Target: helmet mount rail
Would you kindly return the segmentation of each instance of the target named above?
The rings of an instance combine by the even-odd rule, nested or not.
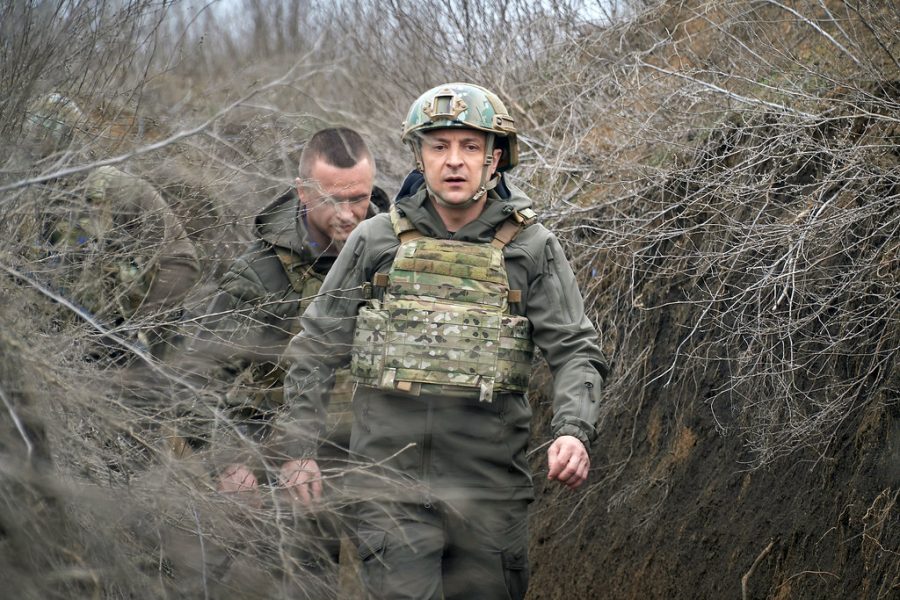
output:
[[[430,104],[427,104],[422,107],[422,112],[434,121],[441,120],[456,120],[459,115],[467,110],[468,106],[462,98],[454,93],[452,89],[447,88],[435,95]]]

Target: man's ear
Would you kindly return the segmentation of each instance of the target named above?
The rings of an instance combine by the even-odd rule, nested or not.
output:
[[[500,161],[501,156],[503,151],[499,148],[495,148],[492,153],[493,159],[490,169],[490,175],[492,176],[496,171]]]
[[[303,180],[298,176],[294,181],[296,191],[300,201],[301,205],[306,206],[308,202],[308,197]]]

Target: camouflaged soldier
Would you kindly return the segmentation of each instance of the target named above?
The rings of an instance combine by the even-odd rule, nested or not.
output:
[[[327,409],[327,386],[334,369],[350,364],[356,386],[350,450],[354,464],[366,465],[346,474],[349,488],[359,495],[358,536],[364,586],[372,598],[523,598],[528,585],[527,505],[534,497],[527,457],[531,412],[526,396],[534,346],[539,347],[554,374],[552,432],[554,439],[548,450],[549,478],[574,489],[588,478],[588,445],[595,436],[599,392],[606,369],[572,271],[556,237],[538,223],[529,199],[501,176],[519,161],[514,120],[494,93],[472,84],[454,83],[433,88],[414,102],[404,123],[402,138],[414,152],[417,168],[406,179],[390,213],[366,221],[351,235],[316,298],[302,318],[303,331],[292,340],[284,359],[291,365],[284,385],[294,437],[286,440],[295,459],[282,464],[282,480],[300,502],[313,504],[321,493],[322,477],[316,455]]]
[[[30,190],[42,208],[42,221],[35,251],[46,270],[39,273],[96,320],[108,327],[130,324],[123,330],[134,333],[134,340],[156,355],[164,353],[169,324],[177,320],[183,299],[199,277],[199,265],[195,249],[177,218],[156,189],[143,179],[110,166],[90,170],[86,176],[79,174],[53,180]],[[54,93],[41,97],[29,107],[24,129],[23,144],[34,160],[38,161],[81,145],[86,119],[75,103],[67,97]],[[105,353],[118,354],[121,348],[107,348]],[[96,348],[91,354],[100,356]]]

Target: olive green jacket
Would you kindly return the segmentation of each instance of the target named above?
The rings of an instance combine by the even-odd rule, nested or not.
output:
[[[280,358],[290,339],[300,328],[299,316],[317,294],[322,280],[336,259],[337,252],[327,248],[316,248],[310,243],[296,191],[292,188],[265,208],[255,219],[254,232],[257,238],[233,264],[223,277],[202,321],[200,330],[190,345],[190,353],[196,360],[209,361],[209,376],[233,387],[232,404],[245,404],[248,387],[264,393],[269,387],[278,390],[273,394],[263,393],[256,398],[257,408],[268,410],[279,408],[282,373]],[[386,198],[383,191],[377,188],[372,193]],[[375,215],[374,205],[368,215]]]
[[[378,469],[358,470],[351,482],[368,488],[387,479],[411,489],[424,486],[432,493],[447,497],[505,499],[530,498],[533,492],[526,454],[530,433],[531,408],[523,395],[499,392],[490,403],[471,399],[414,396],[359,386],[353,399],[354,421],[350,450],[356,460],[380,465]],[[554,376],[552,435],[573,435],[587,445],[596,437],[600,387],[607,370],[572,271],[556,237],[539,223],[524,228],[503,250],[511,289],[522,290],[522,302],[512,305],[513,311],[528,317],[533,327],[533,340],[546,359]],[[295,457],[313,455],[323,426],[329,378],[334,369],[349,362],[357,313],[366,301],[364,289],[377,273],[388,273],[400,243],[387,214],[366,221],[351,235],[316,298],[302,317],[302,332],[292,340],[283,360],[290,366],[285,382],[285,399],[291,411],[284,430],[284,451]],[[518,189],[502,184],[490,194],[482,216],[450,235],[428,199],[419,173],[409,176],[395,204],[425,236],[489,244],[496,230],[514,211],[530,207],[532,202]]]
[[[322,279],[335,260],[336,253],[317,253],[307,242],[306,228],[299,214],[300,204],[294,193],[288,192],[266,207],[255,219],[254,232],[257,238],[233,263],[218,284],[218,291],[208,306],[200,334],[192,344],[191,350],[233,370],[235,375],[253,361],[276,363],[293,333],[299,330],[299,315],[311,299],[303,296],[302,290],[295,289],[277,252],[281,250],[291,253],[298,276]]]

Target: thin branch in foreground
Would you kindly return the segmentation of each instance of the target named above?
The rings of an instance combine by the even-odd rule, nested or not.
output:
[[[304,60],[300,59],[285,75],[260,87],[256,87],[247,94],[236,100],[196,127],[178,132],[165,139],[110,158],[58,170],[53,172],[22,180],[0,187],[0,193],[92,170],[104,166],[118,165],[139,156],[159,150],[185,139],[195,136],[203,131],[254,96],[274,88],[284,85]],[[304,78],[312,77],[318,70],[303,75]]]

